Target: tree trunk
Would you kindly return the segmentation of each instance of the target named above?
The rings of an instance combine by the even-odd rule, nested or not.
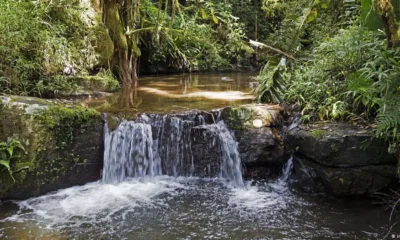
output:
[[[391,0],[377,0],[377,9],[380,16],[381,17],[385,32],[387,37],[388,47],[395,47],[400,46],[400,42],[399,29],[397,22],[396,15],[393,7],[390,1]]]
[[[104,0],[103,11],[103,19],[104,23],[108,30],[110,36],[114,44],[113,71],[117,74],[119,79],[123,84],[123,86],[129,84],[133,84],[133,86],[137,87],[137,68],[138,56],[136,55],[136,51],[132,50],[132,41],[129,37],[125,35],[125,28],[128,24],[128,22],[121,13],[128,10],[124,6],[125,2],[120,0]]]

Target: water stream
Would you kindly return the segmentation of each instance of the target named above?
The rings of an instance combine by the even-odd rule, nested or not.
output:
[[[0,239],[175,239],[374,239],[377,232],[384,231],[384,226],[388,224],[389,215],[378,206],[371,206],[369,201],[341,201],[315,197],[296,192],[288,187],[293,162],[290,158],[282,170],[281,177],[262,181],[243,180],[242,175],[242,166],[235,138],[217,115],[212,117],[217,121],[206,125],[206,116],[201,114],[189,114],[185,116],[152,114],[139,116],[135,121],[121,121],[116,129],[109,129],[106,123],[104,144],[105,148],[103,176],[100,181],[57,191],[38,197],[22,201],[0,202]],[[207,153],[211,158],[202,158],[198,152]]]

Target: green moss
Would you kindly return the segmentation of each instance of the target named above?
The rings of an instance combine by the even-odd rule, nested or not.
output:
[[[99,57],[98,62],[99,60],[99,64],[105,67],[108,65],[108,64],[112,59],[114,52],[114,45],[112,40],[104,27],[100,27],[99,29],[96,29],[96,42],[95,46],[96,46],[95,50]]]
[[[312,136],[318,139],[319,139],[326,135],[327,131],[325,130],[320,129],[317,129],[313,130],[310,132]]]
[[[16,180],[15,184],[6,171],[0,171],[0,198],[7,196],[12,192],[14,193],[24,191],[39,191],[44,187],[41,185],[57,183],[60,177],[65,176],[78,163],[86,163],[88,155],[85,155],[85,143],[92,140],[86,136],[93,134],[94,129],[101,131],[99,124],[101,124],[100,114],[96,110],[79,107],[67,107],[56,105],[49,106],[48,110],[35,115],[26,114],[23,108],[18,107],[4,106],[0,103],[0,137],[0,141],[6,141],[11,138],[19,140],[24,146],[26,150],[26,154],[20,152],[12,162],[12,169],[16,170],[29,165],[29,170],[23,170],[13,174]],[[12,191],[15,189],[21,189],[17,191]]]
[[[54,106],[40,114],[35,116],[36,121],[37,120],[56,135],[57,147],[63,148],[69,143],[73,141],[77,132],[81,133],[85,132],[87,128],[93,126],[97,121],[99,119],[100,113],[93,109],[87,109],[79,106],[68,108],[61,106]]]
[[[244,107],[233,107],[229,108],[226,108],[222,114],[227,116],[223,119],[227,119],[227,123],[232,129],[237,130],[242,130],[252,126],[251,122],[250,124],[250,119],[251,121],[253,115],[253,111],[251,109]]]

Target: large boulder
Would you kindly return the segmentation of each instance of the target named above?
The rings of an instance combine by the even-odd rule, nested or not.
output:
[[[324,123],[295,128],[288,132],[287,137],[287,142],[294,151],[294,160],[295,178],[299,187],[308,192],[315,193],[323,193],[338,196],[353,196],[370,194],[382,190],[397,181],[397,158],[387,153],[387,144],[380,140],[373,137],[371,132],[355,127],[348,123]]]
[[[394,182],[397,181],[396,176],[396,167],[389,165],[371,165],[353,168],[343,168],[327,167],[298,156],[296,156],[294,163],[295,174],[298,182],[298,186],[307,192],[312,193],[321,193],[341,197],[363,195],[375,193],[387,187]]]
[[[221,119],[225,121],[230,129],[232,130],[238,143],[240,155],[243,163],[247,165],[256,166],[276,165],[280,167],[283,163],[287,161],[289,157],[286,153],[282,136],[280,132],[283,120],[282,113],[282,109],[278,106],[255,104],[250,104],[237,107],[228,107],[223,109],[221,113]]]
[[[386,144],[381,140],[376,138],[368,131],[358,129],[347,123],[324,123],[306,127],[304,129],[296,128],[290,131],[287,136],[287,141],[293,149],[296,149],[296,153],[304,156],[323,165],[343,168],[364,166],[382,164],[396,164],[397,160],[395,156],[388,153]]]
[[[14,97],[1,97],[0,108],[0,142],[6,142],[12,139],[20,141],[26,150],[26,154],[20,153],[11,162],[11,167],[14,171],[21,168],[29,168],[14,173],[15,183],[6,171],[0,171],[0,199],[23,199],[43,194],[50,191],[82,184],[100,179],[103,155],[103,121],[99,113],[93,110],[79,107],[65,107],[42,99]]]

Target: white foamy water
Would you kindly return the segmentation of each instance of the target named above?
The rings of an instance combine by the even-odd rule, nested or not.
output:
[[[370,225],[359,226],[361,218],[354,217],[354,210],[348,214],[348,210],[339,208],[335,211],[328,205],[310,202],[289,192],[284,177],[268,182],[245,182],[245,188],[234,188],[228,180],[161,176],[152,178],[130,179],[118,184],[107,184],[103,182],[92,183],[82,186],[65,189],[36,198],[18,202],[19,210],[11,210],[16,207],[7,203],[0,206],[9,209],[9,213],[0,215],[0,235],[2,239],[136,239],[140,240],[155,239],[349,239],[366,239],[364,234],[350,226],[355,226],[366,231]],[[363,210],[357,214],[362,214],[368,212]]]
[[[247,188],[234,188],[226,180],[216,179],[207,179],[160,176],[159,177],[139,179],[129,179],[116,185],[97,182],[62,190],[39,197],[17,202],[20,208],[20,212],[2,221],[13,221],[17,222],[30,221],[36,221],[43,227],[48,229],[59,228],[78,228],[86,224],[94,226],[98,223],[124,221],[129,214],[144,210],[157,209],[162,212],[167,210],[172,202],[186,201],[185,199],[196,199],[195,195],[199,192],[205,192],[211,198],[215,198],[219,204],[210,207],[218,207],[222,213],[226,211],[239,213],[244,210],[249,214],[257,214],[261,209],[266,210],[273,208],[277,210],[285,208],[285,198],[279,193],[261,190],[256,186],[250,186],[251,182],[247,182]],[[191,200],[194,206],[197,200]],[[202,183],[209,182],[207,186]]]
[[[272,191],[265,191],[261,190],[256,186],[247,186],[247,188],[232,188],[230,194],[229,202],[228,202],[230,206],[236,208],[245,212],[249,214],[253,214],[253,211],[268,211],[272,206],[276,210],[286,209],[286,203],[285,198],[283,194]]]
[[[138,207],[152,208],[163,204],[163,199],[157,197],[163,194],[170,197],[180,193],[176,190],[183,190],[187,187],[176,181],[172,181],[170,177],[158,177],[151,179],[129,179],[124,182],[114,185],[100,182],[90,183],[83,186],[78,186],[62,190],[39,197],[18,202],[20,209],[19,213],[6,220],[19,221],[36,219],[45,223],[49,228],[62,225],[72,224],[78,226],[84,223],[93,223],[105,221],[110,221],[116,216],[122,216]]]
[[[292,166],[292,159],[288,159],[290,160],[285,165],[283,169],[283,175],[278,179],[267,184],[265,184],[261,187],[256,185],[252,187],[252,182],[250,181],[244,183],[245,186],[241,188],[235,188],[231,187],[229,202],[228,202],[230,206],[234,207],[242,211],[242,213],[248,214],[267,212],[273,210],[274,212],[286,209],[288,202],[292,201],[292,196],[289,191],[288,186],[288,182]]]

